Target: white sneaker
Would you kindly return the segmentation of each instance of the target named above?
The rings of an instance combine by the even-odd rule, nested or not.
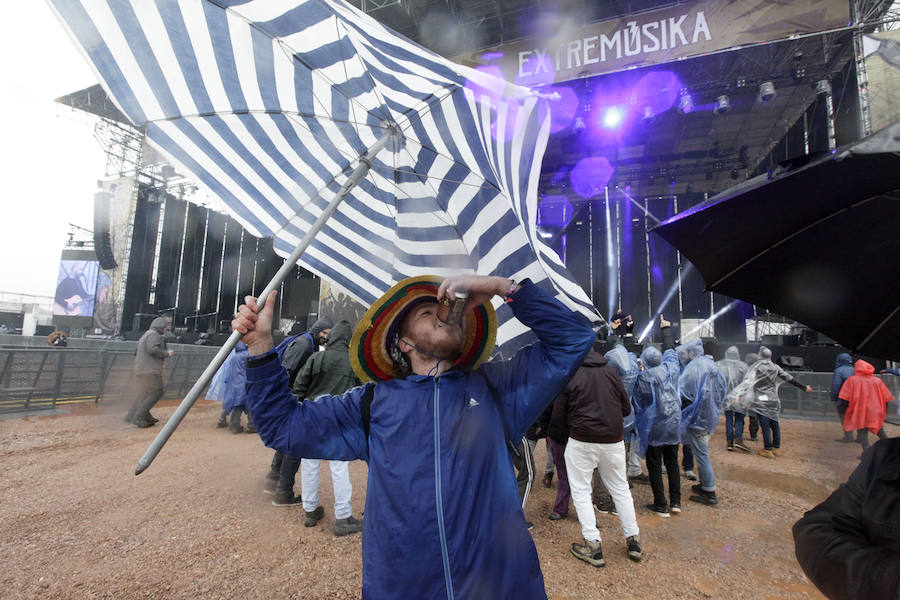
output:
[[[683,474],[685,478],[689,480],[694,481],[698,480],[698,479],[695,473],[691,470],[684,470]]]

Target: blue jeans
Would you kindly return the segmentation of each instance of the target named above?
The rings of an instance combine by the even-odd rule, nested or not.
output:
[[[716,492],[715,475],[712,466],[709,454],[708,445],[710,435],[704,431],[698,432],[688,431],[687,434],[694,459],[696,463],[701,486],[704,491],[711,492]]]
[[[780,448],[780,442],[781,438],[780,433],[780,425],[778,420],[774,420],[762,415],[758,415],[759,424],[763,435],[764,447],[766,450],[770,450],[774,447],[776,449]]]
[[[734,441],[743,442],[743,432],[745,415],[738,412],[726,410],[725,415],[726,435],[728,444],[731,445]]]

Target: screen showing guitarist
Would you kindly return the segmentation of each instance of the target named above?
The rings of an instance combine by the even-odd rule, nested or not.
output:
[[[93,265],[88,261],[66,261],[61,261],[60,272],[61,278],[57,286],[54,301],[53,315],[80,316],[91,316],[93,312],[93,288],[96,283],[95,279],[92,285],[88,283],[85,273]]]

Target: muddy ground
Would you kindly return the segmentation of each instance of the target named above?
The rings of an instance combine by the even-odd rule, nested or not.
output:
[[[121,405],[73,406],[68,414],[0,420],[0,598],[179,598],[316,599],[359,598],[361,582],[361,537],[334,538],[330,473],[323,467],[320,497],[327,515],[315,529],[303,528],[300,507],[276,508],[260,490],[272,454],[256,436],[215,428],[219,405],[202,401],[192,410],[151,468],[139,477],[132,475],[137,461],[159,429],[138,430],[121,422]],[[617,517],[598,517],[608,566],[598,570],[571,557],[567,546],[581,536],[574,514],[559,523],[547,520],[556,490],[535,485],[525,513],[535,524],[533,534],[541,560],[548,593],[552,599],[758,598],[763,599],[822,598],[795,563],[790,527],[799,517],[845,479],[858,461],[859,447],[835,442],[840,427],[834,422],[784,420],[782,456],[774,460],[726,451],[722,426],[712,441],[712,454],[719,482],[721,503],[713,509],[686,501],[683,514],[664,520],[643,509],[651,498],[649,486],[637,485],[633,491],[646,556],[640,565],[628,561]],[[354,514],[359,516],[364,506],[366,465],[359,462],[351,464]],[[173,412],[173,402],[154,410],[163,421]],[[546,448],[540,443],[535,462],[542,466]],[[900,427],[887,426],[889,436],[900,435]],[[683,479],[683,493],[689,494],[689,483]]]

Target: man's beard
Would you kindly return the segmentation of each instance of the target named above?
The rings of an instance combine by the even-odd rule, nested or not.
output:
[[[439,335],[430,336],[426,339],[421,340],[417,343],[414,341],[416,348],[422,353],[435,358],[443,360],[448,360],[455,359],[460,355],[463,345],[463,338],[462,331],[457,328],[450,330],[446,329]]]

